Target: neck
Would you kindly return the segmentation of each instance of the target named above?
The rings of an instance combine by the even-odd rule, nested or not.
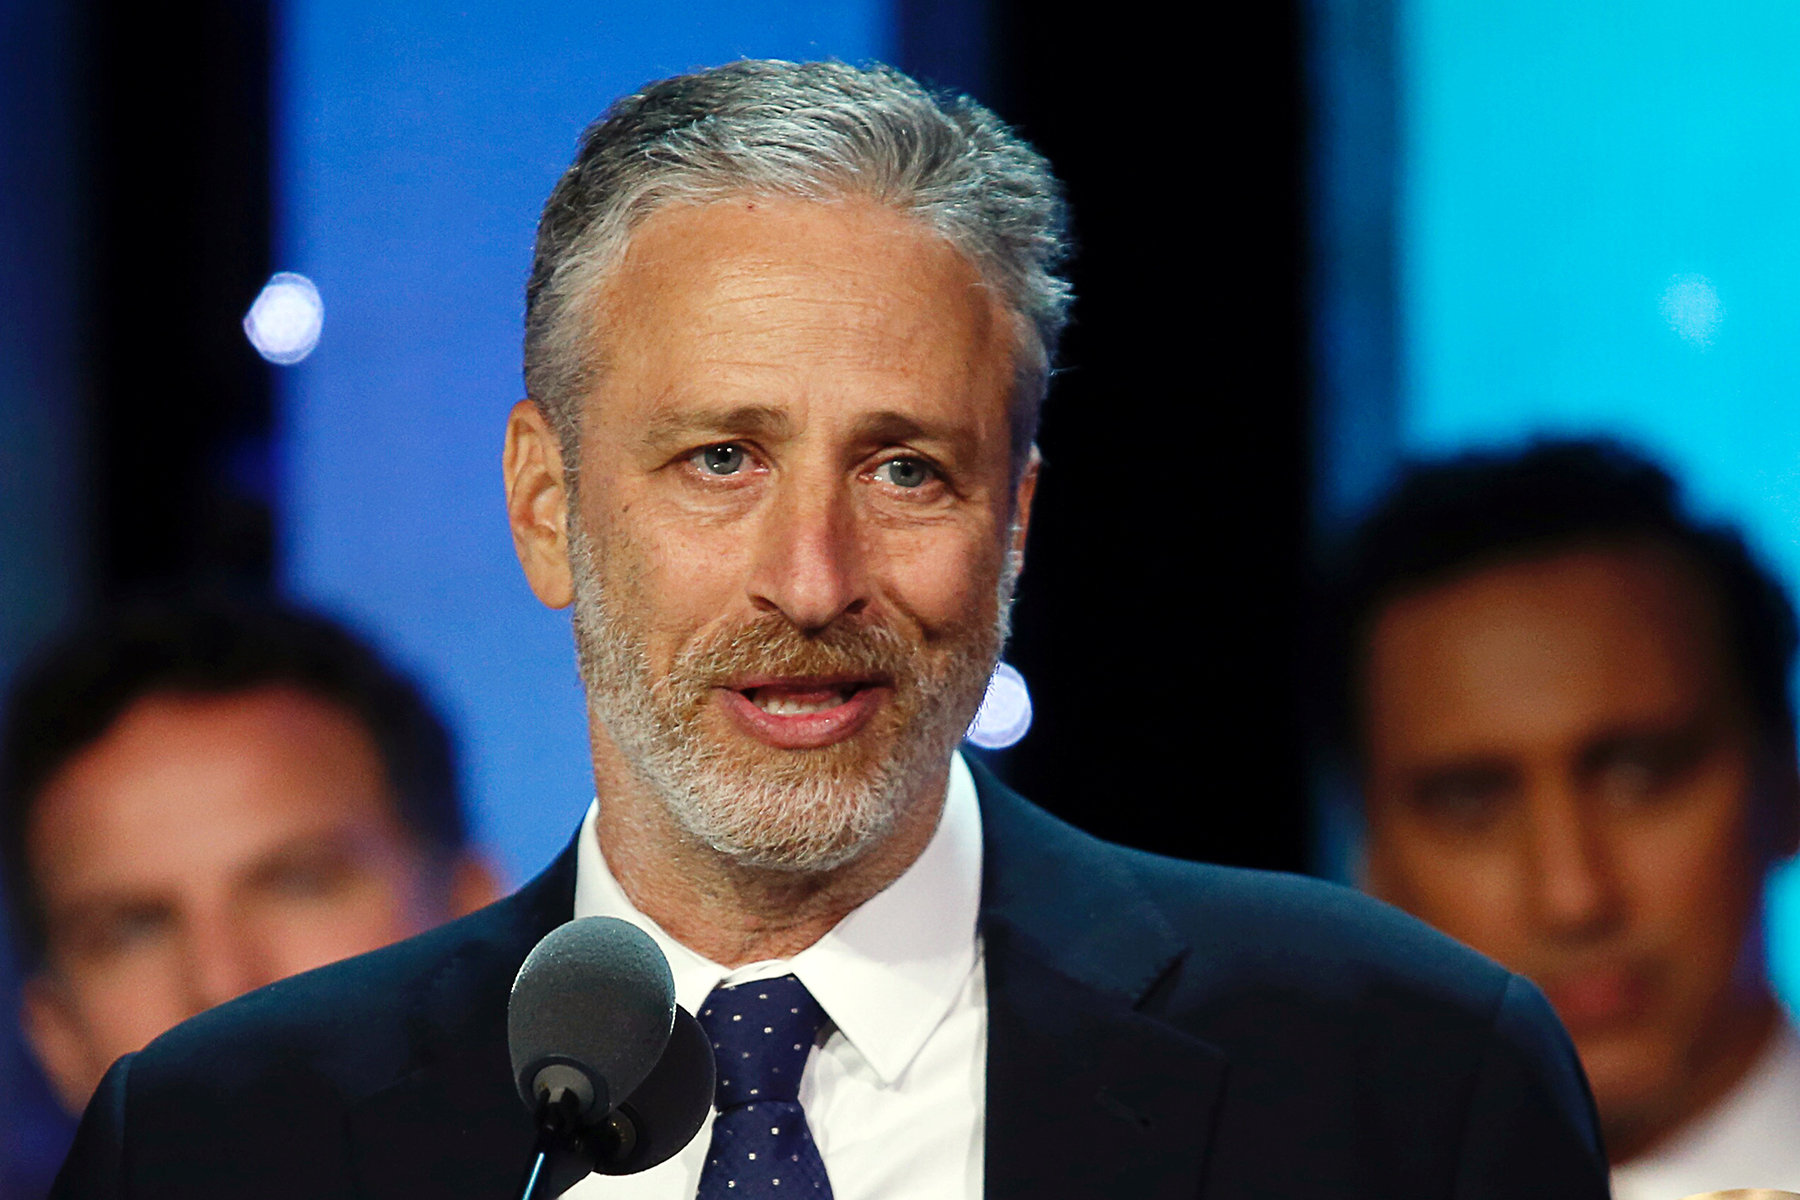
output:
[[[711,961],[731,968],[762,960],[790,958],[818,941],[852,911],[886,888],[919,857],[937,828],[947,787],[948,765],[933,774],[902,807],[894,827],[882,841],[850,862],[821,872],[746,866],[698,841],[680,827],[661,800],[597,737],[595,759],[597,789],[601,798],[596,831],[608,867],[633,905],[679,942]]]
[[[1710,1046],[1679,1095],[1653,1113],[1640,1113],[1624,1119],[1603,1120],[1605,1142],[1612,1166],[1620,1166],[1651,1153],[1711,1110],[1741,1085],[1767,1050],[1783,1022],[1779,1003],[1764,985],[1751,995],[1741,997],[1739,1014]]]

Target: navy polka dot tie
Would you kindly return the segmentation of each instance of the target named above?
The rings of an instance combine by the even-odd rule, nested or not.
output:
[[[716,1115],[707,1158],[700,1177],[697,1200],[779,1200],[783,1197],[828,1200],[832,1194],[823,1163],[798,1099],[801,1074],[826,1015],[797,977],[791,976],[715,989],[703,1004],[698,1018],[712,1044],[717,1062]]]

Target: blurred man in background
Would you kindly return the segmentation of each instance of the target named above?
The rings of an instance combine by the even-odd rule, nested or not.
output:
[[[1669,1200],[1710,1189],[1750,1186],[1800,1189],[1800,1042],[1772,993],[1764,967],[1763,884],[1773,864],[1794,851],[1800,810],[1789,680],[1797,635],[1790,601],[1733,532],[1693,522],[1679,507],[1675,482],[1658,467],[1604,443],[1545,442],[1513,455],[1475,456],[1414,469],[1354,537],[1335,598],[1338,732],[1363,785],[1367,887],[1539,983],[1572,1033],[1597,1098],[1619,1200]]]
[[[346,632],[316,617],[268,608],[161,604],[109,616],[54,645],[17,683],[10,700],[0,767],[0,845],[22,966],[24,1031],[64,1105],[79,1112],[109,1065],[191,1015],[274,980],[388,944],[480,906],[498,894],[493,879],[468,850],[449,737],[417,690]]]

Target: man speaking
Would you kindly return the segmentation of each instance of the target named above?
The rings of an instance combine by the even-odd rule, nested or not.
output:
[[[654,937],[718,1055],[717,1110],[685,1152],[636,1178],[588,1177],[575,1196],[726,1197],[1604,1197],[1606,1182],[1588,1095],[1566,1037],[1531,985],[1392,910],[1327,884],[1174,862],[1101,844],[1053,820],[956,755],[1002,645],[1038,477],[1033,432],[1069,300],[1060,187],[1039,156],[974,102],[937,100],[886,67],[742,62],[661,82],[619,102],[591,130],[544,210],[528,288],[524,400],[507,425],[504,471],[513,538],[532,589],[549,606],[573,605],[598,796],[570,849],[513,898],[401,946],[279,984],[188,1023],[113,1068],[90,1109],[60,1186],[65,1197],[504,1197],[515,1193],[534,1131],[511,1081],[506,1042],[507,988],[532,945],[572,916],[622,916]],[[1188,791],[1121,802],[1204,804]]]

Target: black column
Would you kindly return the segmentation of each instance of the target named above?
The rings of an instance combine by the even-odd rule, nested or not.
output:
[[[90,192],[87,295],[97,570],[99,590],[106,597],[180,579],[267,586],[272,568],[269,480],[270,372],[245,341],[239,321],[271,269],[271,20],[268,0],[205,0],[176,6],[89,0],[86,15],[86,154]]]
[[[991,103],[1049,156],[1070,188],[1080,249],[1073,273],[1079,299],[1040,437],[1045,462],[1011,654],[1034,688],[1037,724],[1006,764],[1014,784],[1046,806],[1097,834],[1166,853],[1261,867],[1304,869],[1309,841],[1297,649],[1308,522],[1309,440],[1305,319],[1304,110],[1300,16],[1293,1],[1216,6],[1174,22],[1147,5],[1085,6],[1079,19],[1051,19],[1042,4],[994,0],[987,14],[993,70]]]

